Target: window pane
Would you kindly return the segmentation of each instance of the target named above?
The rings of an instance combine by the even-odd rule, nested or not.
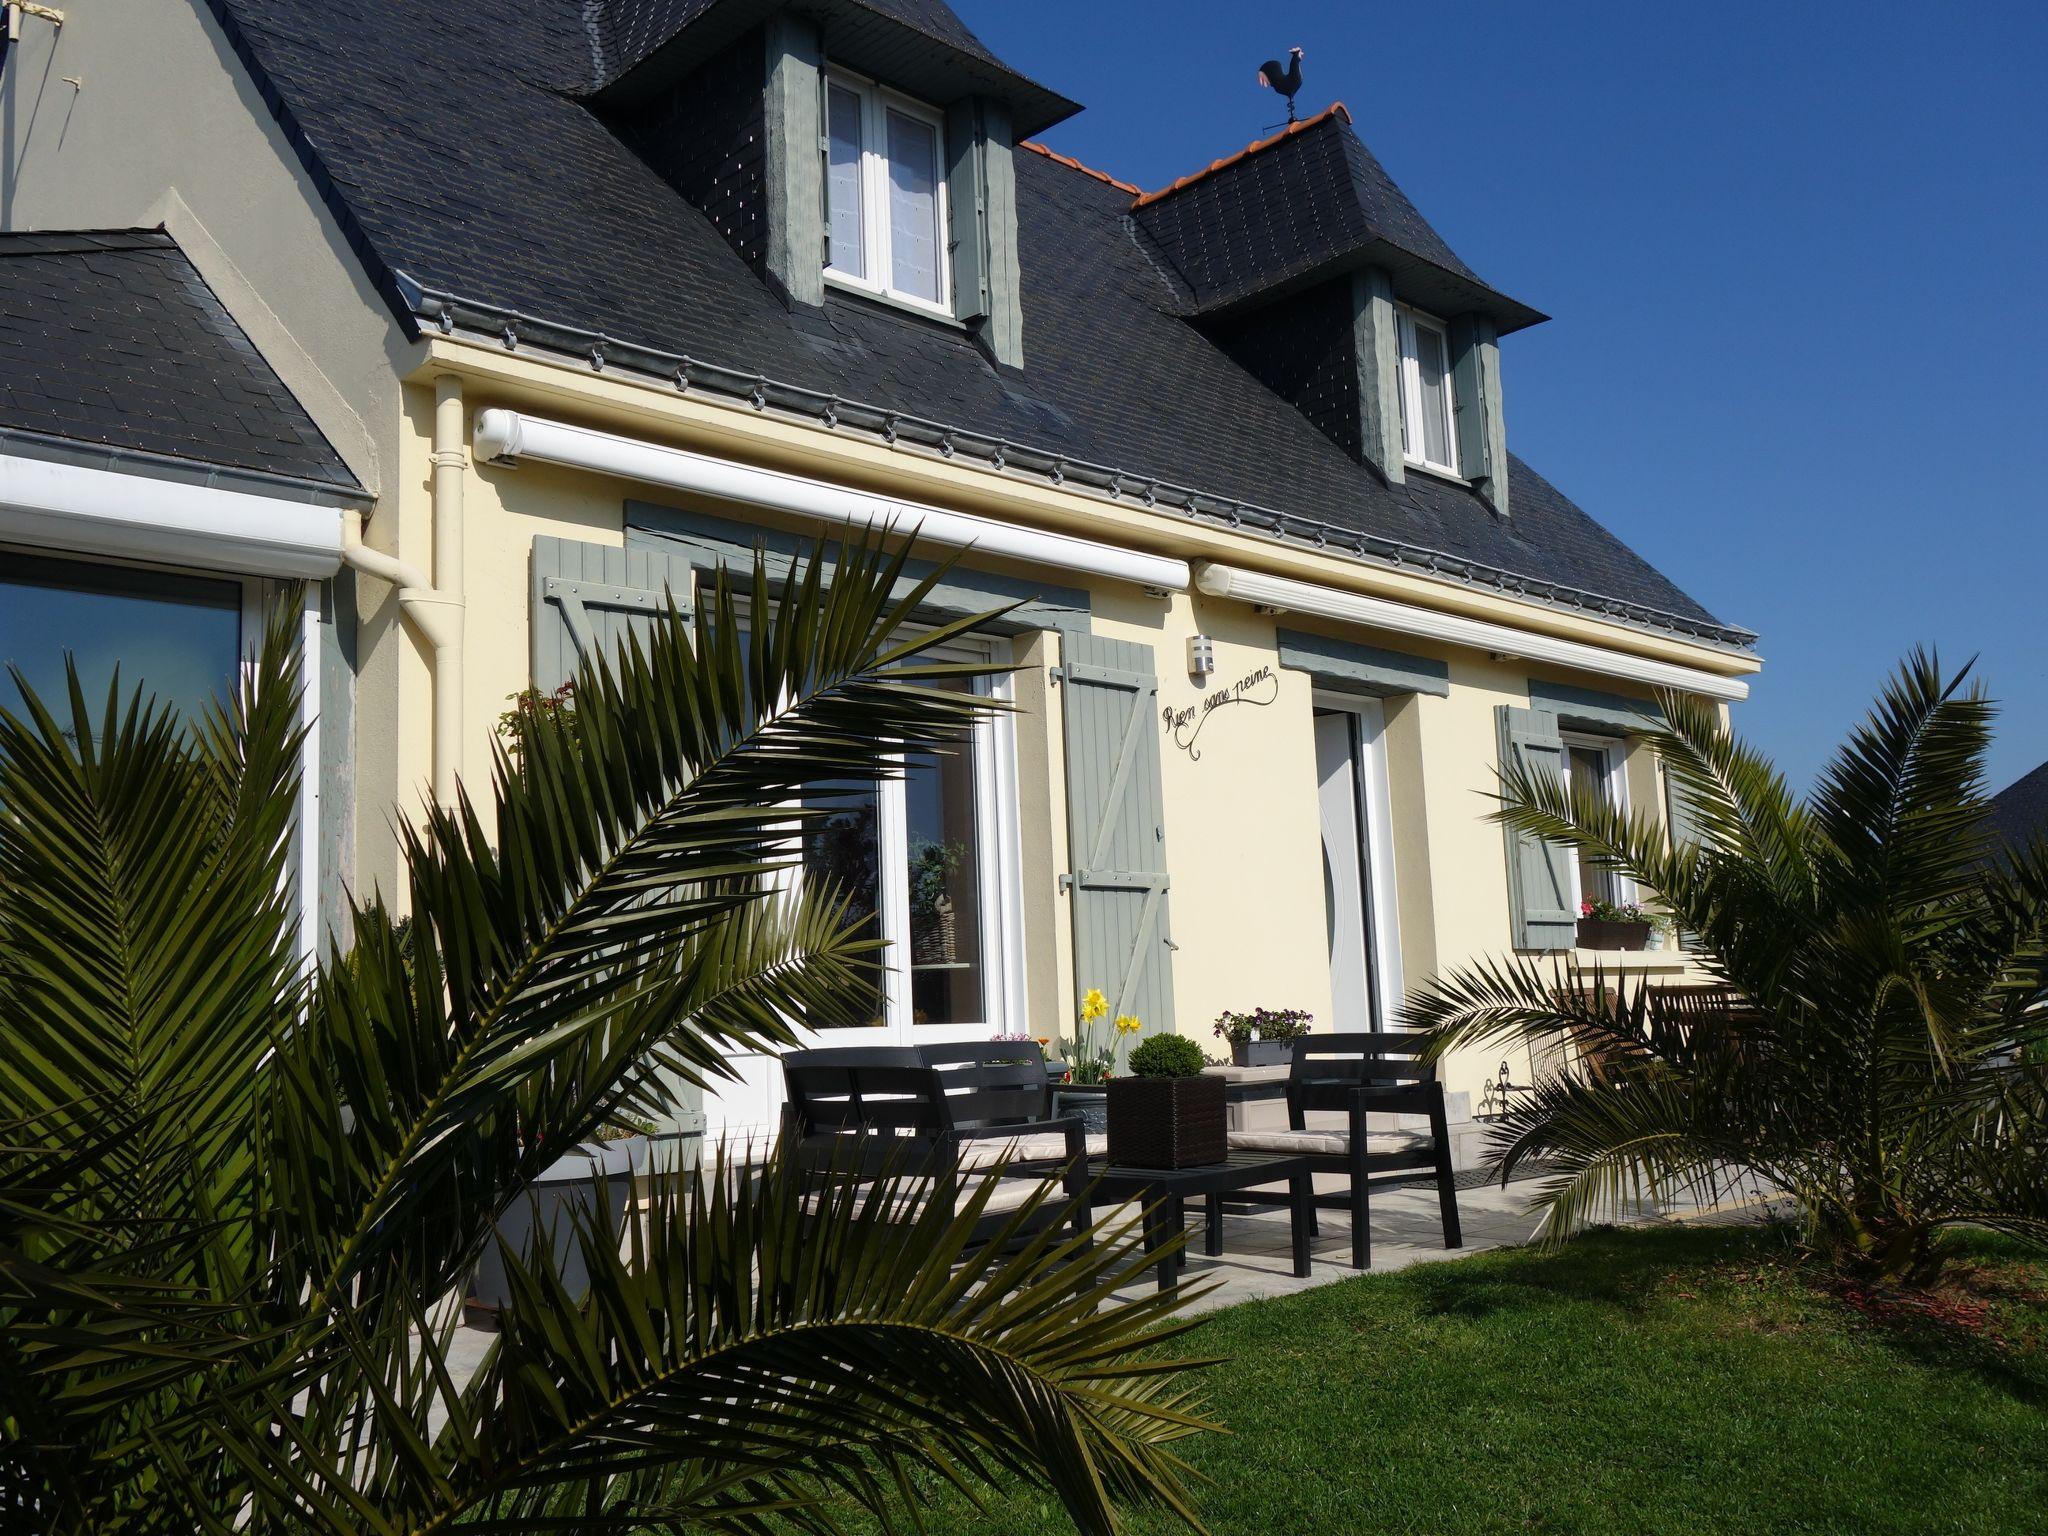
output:
[[[931,125],[892,111],[887,114],[890,191],[890,244],[893,287],[901,292],[937,303],[939,296],[937,158],[937,134]]]
[[[909,898],[912,1022],[919,1024],[983,1023],[988,1017],[985,987],[974,752],[967,744],[945,754],[917,754],[907,759],[905,785]]]
[[[1422,409],[1422,457],[1428,463],[1447,466],[1452,463],[1450,440],[1449,400],[1443,337],[1432,330],[1418,325],[1414,327]]]
[[[851,90],[835,85],[829,89],[829,147],[827,199],[829,218],[830,266],[853,277],[867,276],[863,231],[861,98]]]
[[[806,880],[829,882],[837,896],[848,901],[847,921],[863,924],[863,935],[877,938],[876,914],[879,904],[880,858],[877,815],[878,793],[876,786],[849,780],[822,782],[803,798],[804,809],[823,813],[806,827],[802,870]],[[867,1023],[878,1026],[886,1022],[878,976],[862,998],[855,999]]]
[[[1608,753],[1600,748],[1582,745],[1567,744],[1567,774],[1573,787],[1596,796],[1603,803],[1612,804]],[[1619,890],[1617,875],[1614,870],[1594,867],[1582,861],[1580,865],[1580,890],[1582,899],[1609,902],[1617,902]]]
[[[210,700],[230,693],[238,671],[242,593],[239,583],[28,556],[0,555],[0,702],[15,707],[19,696],[4,667],[19,666],[31,688],[61,717],[67,716],[65,656],[74,657],[86,698],[97,712],[118,669],[123,700],[138,686],[192,721]]]

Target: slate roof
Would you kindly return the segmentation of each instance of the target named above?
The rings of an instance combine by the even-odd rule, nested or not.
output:
[[[1305,285],[1334,270],[1371,263],[1396,269],[1396,282],[1422,306],[1448,314],[1479,310],[1494,314],[1503,333],[1539,322],[1544,316],[1486,286],[1426,221],[1351,128],[1349,113],[1340,103],[1193,175],[1135,200],[1136,222],[1188,285],[1196,312],[1212,313],[1252,297],[1270,297]]]
[[[582,0],[208,0],[395,312],[572,353],[731,393],[1080,484],[1108,485],[1186,512],[1729,644],[1755,638],[1727,627],[1518,460],[1511,465],[1512,518],[1500,519],[1466,488],[1421,474],[1390,488],[1245,372],[1182,317],[1184,295],[1132,228],[1130,193],[1040,153],[1016,152],[1026,367],[1001,371],[960,331],[835,292],[821,313],[786,309],[710,223],[570,94],[564,80],[588,67]]]
[[[1993,796],[1990,804],[1989,827],[1996,844],[2007,849],[2022,849],[2035,839],[2048,839],[2048,761]]]
[[[891,82],[907,92],[942,102],[974,90],[1008,102],[1019,133],[1036,133],[1080,110],[1077,104],[1013,70],[996,58],[943,0],[842,0],[806,10],[821,25],[827,56],[848,67]],[[670,83],[689,65],[702,61],[785,4],[787,0],[581,0],[580,13],[590,47],[590,77],[584,89],[595,94],[632,95]]]
[[[356,479],[168,234],[156,229],[78,233],[0,233],[0,428],[53,439],[310,482],[342,492],[361,492]]]

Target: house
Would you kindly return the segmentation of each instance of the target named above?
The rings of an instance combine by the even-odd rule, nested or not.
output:
[[[2048,763],[2043,763],[1991,797],[1989,808],[1989,830],[1994,846],[2001,850],[2020,850],[2037,840],[2048,839]]]
[[[1753,635],[1712,615],[1510,451],[1505,428],[1513,336],[1545,318],[1465,265],[1370,152],[1339,105],[1149,192],[1039,144],[1077,105],[994,57],[941,0],[92,0],[61,20],[22,13],[0,83],[0,225],[18,240],[105,229],[182,254],[334,456],[327,490],[276,515],[323,519],[318,591],[320,924],[335,922],[339,890],[393,889],[396,822],[483,773],[508,696],[561,683],[581,657],[763,547],[779,562],[821,534],[892,522],[962,562],[933,598],[933,617],[1018,603],[979,654],[1016,665],[999,689],[1016,704],[961,757],[913,767],[814,841],[810,866],[857,879],[896,955],[872,1041],[1061,1033],[1090,986],[1152,1027],[1202,1035],[1219,1010],[1298,1006],[1341,1028],[1381,1024],[1415,979],[1511,947],[1573,962],[1578,901],[1631,894],[1485,819],[1498,766],[1516,756],[1657,812],[1663,779],[1643,739],[1659,685],[1732,704],[1760,666]],[[14,507],[0,559],[62,558],[212,577],[255,558],[195,526],[187,542]],[[706,1109],[715,1127],[770,1124],[778,1074],[758,1059]],[[71,343],[155,362],[87,312]],[[1668,946],[1604,963],[1678,978],[1689,962]],[[1502,1064],[1475,1056],[1449,1064],[1451,1087],[1475,1093]],[[163,402],[111,391],[114,408],[148,415]],[[185,457],[221,458],[207,427]],[[280,556],[254,575],[308,575]]]

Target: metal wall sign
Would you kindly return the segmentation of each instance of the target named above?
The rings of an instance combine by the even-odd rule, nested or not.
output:
[[[1279,679],[1272,665],[1263,665],[1231,683],[1201,696],[1195,703],[1181,708],[1166,706],[1161,711],[1162,727],[1177,748],[1186,753],[1191,761],[1200,761],[1202,754],[1195,743],[1208,722],[1219,710],[1231,705],[1246,704],[1264,707],[1275,703],[1279,695]]]

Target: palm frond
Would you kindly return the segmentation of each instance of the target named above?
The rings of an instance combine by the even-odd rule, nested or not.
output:
[[[665,1521],[737,1526],[766,1511],[823,1517],[841,1500],[892,1520],[923,1497],[905,1471],[930,1467],[961,1487],[990,1486],[1005,1472],[1047,1480],[1085,1532],[1120,1530],[1114,1503],[1154,1503],[1196,1526],[1173,1444],[1211,1426],[1173,1376],[1195,1362],[1158,1357],[1158,1348],[1187,1326],[1166,1324],[1173,1297],[1116,1302],[1109,1292],[1152,1258],[1127,1215],[1077,1235],[1056,1224],[1031,1235],[1026,1224],[1067,1197],[1047,1183],[990,1244],[974,1246],[974,1228],[998,1177],[969,1188],[957,1209],[931,1176],[888,1176],[857,1186],[779,1158],[751,1171],[720,1162],[655,1197],[621,1232],[598,1200],[577,1216],[576,1242],[592,1280],[585,1296],[571,1295],[549,1258],[504,1254],[513,1297],[496,1346],[473,1381],[458,1385],[433,1358],[446,1342],[422,1316],[398,1357],[387,1334],[354,1333],[351,1371],[302,1417],[357,1415],[354,1455],[309,1456],[334,1430],[252,1452],[248,1428],[228,1438],[264,1462],[255,1481],[266,1517],[298,1528],[354,1530],[364,1508],[407,1511],[403,1529],[531,1530],[567,1503],[580,1530],[631,1529]]]

